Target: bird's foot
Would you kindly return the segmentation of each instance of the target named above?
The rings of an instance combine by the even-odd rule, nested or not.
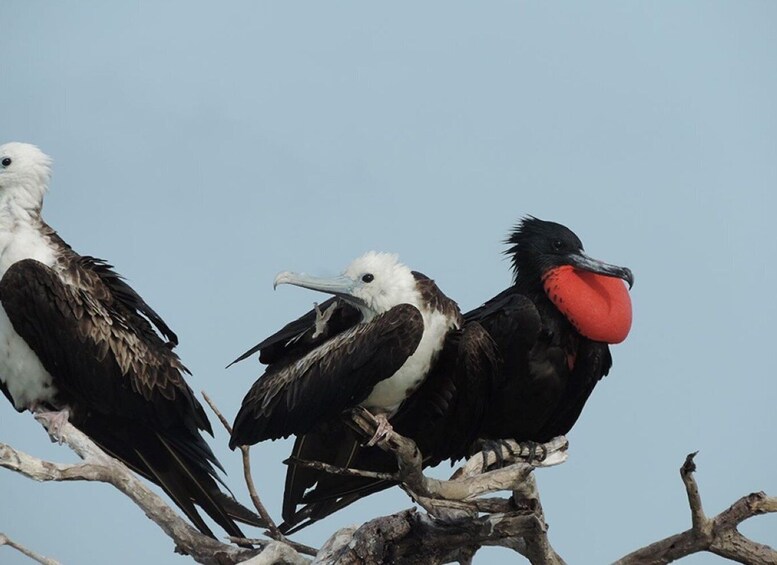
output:
[[[499,469],[505,466],[505,459],[503,453],[503,447],[511,457],[515,457],[515,453],[510,444],[504,439],[493,440],[487,439],[480,440],[480,448],[479,450],[482,455],[482,464],[481,473],[484,473],[490,469]],[[488,464],[488,453],[493,453],[496,460],[494,464]]]
[[[543,444],[532,441],[527,441],[517,442],[519,448],[514,450],[513,445],[507,439],[498,439],[496,440],[484,439],[480,441],[480,451],[483,459],[481,471],[483,473],[489,470],[499,469],[515,462],[516,459],[521,459],[528,463],[541,462],[545,460],[548,454],[547,449]],[[496,461],[490,464],[488,462],[488,454],[492,452]]]
[[[372,437],[368,442],[366,446],[374,446],[380,441],[386,438],[393,430],[393,428],[385,414],[380,413],[373,416],[378,423],[377,429]]]
[[[544,444],[529,440],[528,441],[518,442],[520,450],[518,455],[528,463],[544,461],[547,457],[548,453],[547,449]],[[524,450],[526,450],[526,455],[524,455]]]
[[[69,422],[70,412],[67,408],[57,411],[52,411],[36,408],[34,414],[35,419],[43,425],[47,430],[51,439],[61,445],[64,441],[61,433],[64,426]]]

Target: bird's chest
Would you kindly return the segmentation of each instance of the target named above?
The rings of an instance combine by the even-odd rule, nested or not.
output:
[[[433,363],[443,346],[447,333],[453,326],[449,318],[440,312],[435,311],[424,315],[424,332],[417,348],[394,375],[378,383],[362,405],[374,412],[380,412],[393,414],[403,401],[413,393],[424,381]]]
[[[46,238],[34,227],[16,224],[8,228],[0,228],[0,276],[1,278],[12,264],[24,259],[34,259],[50,267],[56,263],[56,254]]]
[[[10,394],[16,409],[21,410],[32,407],[37,403],[47,403],[53,405],[57,394],[57,390],[53,383],[53,379],[43,366],[39,359],[26,343],[15,331],[4,309],[0,308],[0,378]]]
[[[17,333],[4,309],[0,308],[0,379],[8,390],[18,411],[27,408],[37,402],[53,403],[57,393],[50,375],[43,366],[37,356]],[[31,258],[51,266],[56,262],[55,254],[44,238],[35,230],[25,227],[17,227],[13,229],[0,229],[0,276],[4,275],[10,266],[18,261]]]
[[[567,378],[574,368],[579,344],[579,335],[567,320],[557,310],[553,308],[541,312],[542,328],[538,339],[530,354],[530,372],[532,376],[541,380],[549,379],[552,375],[556,378]]]

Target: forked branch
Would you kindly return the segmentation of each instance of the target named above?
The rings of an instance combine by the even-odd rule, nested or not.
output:
[[[695,553],[708,551],[731,560],[752,565],[774,565],[777,561],[777,551],[768,546],[753,541],[745,537],[737,530],[737,526],[745,520],[757,515],[777,512],[777,498],[767,496],[764,492],[753,493],[743,497],[727,509],[711,519],[706,516],[703,510],[697,483],[693,474],[696,470],[694,459],[696,453],[690,453],[679,471],[685,486],[691,512],[692,527],[684,532],[669,537],[633,552],[617,561],[615,565],[640,565],[665,564]]]
[[[175,542],[177,551],[190,555],[197,562],[205,564],[222,565],[241,562],[260,553],[261,549],[251,550],[220,542],[198,531],[175,512],[157,495],[153,492],[122,463],[106,454],[84,434],[67,422],[59,431],[60,438],[84,460],[81,464],[62,464],[45,461],[15,449],[0,442],[0,466],[37,481],[97,481],[111,484],[127,496]]]
[[[483,473],[483,454],[475,455],[447,481],[430,478],[423,474],[423,459],[414,441],[390,431],[377,445],[397,458],[399,472],[392,476],[429,514],[419,513],[413,509],[373,520],[356,529],[345,529],[338,532],[324,545],[317,559],[317,563],[360,564],[404,563],[433,564],[455,561],[468,563],[481,545],[498,545],[513,549],[537,563],[560,565],[564,563],[550,546],[538,494],[531,472],[535,467],[556,465],[566,461],[566,438],[557,438],[544,446],[548,453],[542,462],[527,462],[519,459],[506,467]],[[351,414],[355,423],[368,437],[374,434],[377,423],[369,412],[357,409]],[[505,443],[501,456],[509,462],[515,460],[521,446]],[[483,498],[486,494],[504,490],[515,491],[513,499]]]

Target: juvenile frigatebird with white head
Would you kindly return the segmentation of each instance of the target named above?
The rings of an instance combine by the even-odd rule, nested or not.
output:
[[[387,420],[423,382],[442,348],[447,334],[461,325],[461,315],[455,302],[444,295],[432,280],[400,263],[395,254],[369,252],[352,262],[340,277],[324,278],[289,272],[279,273],[274,285],[289,284],[336,295],[315,311],[315,317],[308,315],[292,323],[239,358],[243,359],[257,351],[262,351],[271,343],[279,344],[284,353],[272,353],[278,358],[249,391],[236,418],[230,443],[231,447],[308,432],[319,422],[338,417],[346,409],[362,406],[375,415],[381,425],[370,443],[375,442],[391,428]]]
[[[11,143],[0,146],[0,360],[0,389],[18,411],[30,410],[49,421],[49,429],[56,437],[68,419],[109,453],[162,487],[204,534],[213,535],[195,507],[196,503],[231,535],[243,537],[234,519],[262,525],[260,519],[221,491],[216,482],[219,463],[199,432],[212,433],[206,414],[182,376],[188,372],[173,350],[179,339],[154,310],[103,260],[77,254],[42,220],[41,211],[51,172],[51,159],[31,144]]]
[[[414,439],[424,455],[424,464],[435,465],[448,458],[457,459],[467,454],[481,424],[498,361],[494,343],[479,323],[462,326],[458,306],[443,294],[432,280],[401,265],[393,255],[371,252],[353,262],[341,277],[325,280],[282,272],[275,284],[290,283],[336,294],[240,356],[235,362],[257,353],[267,369],[246,397],[236,419],[231,446],[296,434],[286,478],[283,503],[284,531],[302,527],[320,519],[364,495],[388,487],[394,483],[353,477],[349,480],[301,465],[297,461],[320,461],[339,468],[370,466],[388,473],[396,470],[396,458],[376,447],[363,444],[342,415],[344,410],[361,404],[384,421],[389,417],[399,433]],[[307,497],[313,487],[322,500],[321,504]],[[387,430],[385,423],[374,439]]]

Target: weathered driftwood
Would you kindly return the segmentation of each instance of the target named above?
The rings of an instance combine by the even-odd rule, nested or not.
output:
[[[360,526],[339,530],[317,551],[284,538],[251,540],[258,548],[251,550],[220,542],[200,533],[183,519],[120,462],[106,455],[86,436],[67,423],[60,432],[64,442],[84,460],[79,464],[59,464],[41,460],[0,442],[0,466],[39,481],[85,480],[110,483],[134,501],[174,542],[177,551],[188,554],[199,563],[224,565],[237,563],[301,565],[312,562],[302,554],[316,553],[313,563],[366,565],[398,562],[432,564],[452,562],[468,563],[482,545],[499,545],[514,550],[534,564],[561,565],[565,562],[553,549],[547,537],[547,528],[532,469],[562,463],[567,455],[565,438],[557,438],[543,446],[548,456],[541,462],[520,461],[520,445],[506,443],[501,454],[512,465],[482,474],[482,454],[478,454],[461,466],[448,482],[424,476],[421,456],[413,442],[392,432],[378,444],[398,458],[399,473],[391,475],[429,514],[412,509],[371,520]],[[777,511],[777,499],[757,492],[742,498],[712,519],[704,514],[697,484],[693,476],[695,465],[691,453],[681,469],[691,511],[692,528],[633,552],[618,561],[618,565],[667,563],[696,552],[709,551],[735,561],[757,565],[777,563],[777,551],[748,539],[737,531],[737,525],[753,516]],[[0,534],[0,543],[22,552],[40,563],[55,565],[56,561],[39,555]],[[354,420],[368,435],[374,431],[370,416],[363,414]],[[259,500],[254,485],[249,480],[249,488],[261,514],[269,516]],[[511,498],[483,496],[499,490],[512,490]],[[489,453],[487,466],[495,457]],[[331,472],[346,472],[331,467]]]
[[[745,537],[737,530],[737,526],[746,519],[762,514],[777,512],[777,498],[767,496],[764,492],[752,493],[740,499],[727,509],[713,518],[708,518],[703,510],[699,489],[693,474],[696,470],[694,459],[696,453],[690,453],[679,471],[684,483],[690,506],[692,527],[684,532],[663,539],[633,552],[618,560],[615,565],[654,565],[665,564],[695,553],[707,551],[737,562],[753,565],[777,565],[777,551],[770,547],[753,541]]]
[[[4,443],[0,443],[0,466],[14,471],[37,481],[65,481],[82,480],[109,483],[127,496],[175,542],[176,551],[189,555],[198,563],[220,565],[241,562],[261,552],[261,549],[251,550],[223,543],[201,533],[176,513],[157,495],[153,492],[124,465],[106,454],[84,434],[67,422],[62,427],[59,434],[62,440],[83,459],[83,463],[73,464],[63,464],[48,462],[19,451]]]

